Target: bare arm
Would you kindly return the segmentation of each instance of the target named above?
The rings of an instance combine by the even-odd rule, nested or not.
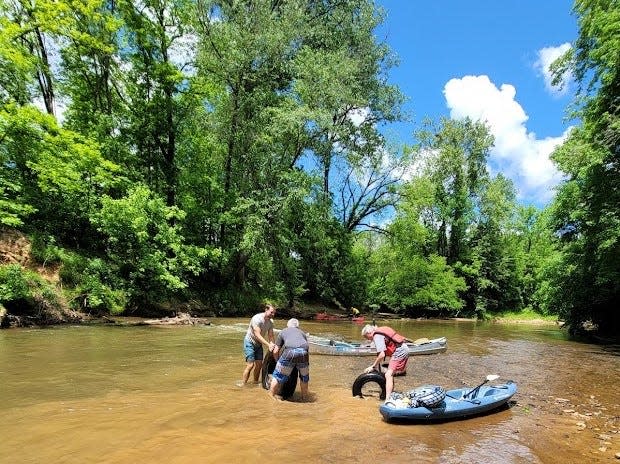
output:
[[[372,366],[371,367],[370,365],[371,369],[380,370],[381,363],[385,358],[385,353],[386,352],[382,351],[380,352],[379,352]]]
[[[262,335],[260,329],[261,328],[257,326],[253,326],[253,331],[256,337],[262,344],[267,345],[269,346],[270,352],[273,348],[273,330],[271,329],[270,328],[268,336],[270,340],[266,340]]]
[[[381,362],[386,358],[385,351],[386,347],[383,341],[378,337],[372,337],[376,347],[382,351],[378,351],[377,355],[372,365],[365,369],[365,372],[371,372],[374,370],[382,371],[380,370]]]

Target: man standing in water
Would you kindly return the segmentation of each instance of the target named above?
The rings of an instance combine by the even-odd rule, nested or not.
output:
[[[283,329],[278,335],[274,351],[274,355],[278,360],[273,373],[269,391],[269,395],[275,399],[279,399],[277,395],[282,385],[287,382],[295,367],[298,369],[300,378],[301,396],[302,401],[306,401],[308,397],[309,369],[309,348],[307,336],[299,327],[299,321],[293,317],[287,323],[287,328]]]
[[[273,320],[276,310],[272,304],[266,304],[264,312],[256,314],[252,317],[244,339],[244,351],[246,362],[246,366],[244,371],[242,384],[244,385],[248,382],[252,369],[254,383],[258,383],[263,363],[263,345],[267,345],[272,352],[275,347],[274,341]]]
[[[401,375],[405,372],[409,357],[409,351],[406,344],[407,339],[390,327],[378,327],[368,324],[362,330],[362,336],[374,342],[377,356],[373,364],[365,369],[366,374],[375,370],[380,371],[381,362],[387,357],[390,357],[387,371],[385,372],[386,384],[386,400],[389,400],[394,387],[394,375]]]

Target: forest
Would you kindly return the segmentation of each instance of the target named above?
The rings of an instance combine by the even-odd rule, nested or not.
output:
[[[568,113],[580,123],[551,157],[565,178],[551,203],[543,209],[519,204],[511,179],[490,173],[486,163],[494,141],[484,122],[467,119],[427,120],[412,129],[417,143],[410,146],[385,137],[383,129],[403,119],[404,94],[388,80],[398,57],[374,35],[385,14],[372,0],[0,0],[0,231],[27,235],[36,267],[0,258],[0,308],[6,314],[37,314],[68,309],[90,314],[147,314],[185,303],[197,314],[247,315],[266,299],[288,308],[301,301],[392,312],[408,317],[489,317],[506,310],[556,315],[575,333],[589,327],[605,335],[620,331],[620,4],[609,0],[576,0],[573,9],[580,30],[570,50],[552,65],[557,79],[569,70],[579,85]],[[41,278],[40,267],[57,271],[57,280]]]

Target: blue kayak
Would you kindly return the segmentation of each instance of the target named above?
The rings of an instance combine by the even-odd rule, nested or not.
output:
[[[445,391],[445,398],[442,394],[442,400],[432,407],[424,406],[415,401],[411,401],[407,395],[397,394],[397,398],[391,398],[379,407],[383,418],[387,421],[438,421],[463,418],[488,412],[497,409],[506,404],[517,391],[517,384],[511,380],[505,383],[496,385],[481,385],[475,388],[462,388]]]

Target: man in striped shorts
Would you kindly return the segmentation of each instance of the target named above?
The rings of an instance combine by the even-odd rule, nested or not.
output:
[[[299,321],[293,317],[287,323],[287,328],[283,329],[278,335],[275,344],[274,355],[278,360],[272,376],[269,393],[272,398],[278,399],[278,393],[282,385],[286,383],[294,368],[297,367],[299,373],[301,392],[301,397],[302,401],[308,400],[309,366],[309,359],[307,335],[299,328]]]

